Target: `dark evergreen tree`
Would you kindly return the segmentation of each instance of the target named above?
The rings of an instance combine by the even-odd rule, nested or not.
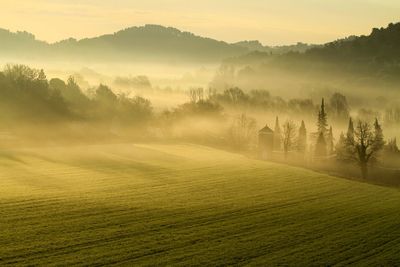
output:
[[[284,123],[283,128],[283,144],[284,156],[286,160],[290,151],[291,151],[296,139],[296,135],[295,130],[296,132],[296,125],[290,120],[288,120]]]
[[[304,121],[302,121],[299,130],[297,146],[298,151],[302,153],[305,153],[307,146],[307,132]]]
[[[321,133],[322,133],[325,137],[328,131],[328,129],[327,114],[325,110],[325,102],[323,97],[322,100],[322,101],[318,116],[318,120],[317,124],[318,130],[318,134]]]
[[[349,120],[348,129],[345,138],[345,145],[346,155],[343,156],[346,156],[342,159],[348,160],[352,158],[356,152],[355,149],[354,145],[355,139],[354,141],[355,135],[354,124],[352,119],[350,116]]]
[[[282,150],[282,134],[279,122],[279,119],[277,115],[276,119],[274,131],[273,142],[274,150],[278,151]]]
[[[315,135],[316,136],[315,155],[317,157],[325,157],[327,154],[327,140],[328,130],[327,115],[325,109],[325,102],[323,97],[322,100],[320,108],[318,115],[317,125],[318,131]]]
[[[382,127],[381,126],[379,123],[377,118],[376,117],[374,124],[374,134],[375,138],[374,143],[374,148],[378,148],[378,150],[382,148],[385,144]]]
[[[349,118],[348,131],[347,129],[346,139],[348,139],[350,141],[354,141],[354,126],[352,118],[351,117]]]

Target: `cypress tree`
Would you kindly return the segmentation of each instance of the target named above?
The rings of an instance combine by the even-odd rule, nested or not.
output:
[[[315,149],[315,156],[318,157],[325,157],[327,154],[327,142],[326,142],[328,135],[327,137],[328,132],[327,115],[325,109],[325,102],[323,97],[322,100],[320,108],[318,115],[318,119],[317,123],[318,131],[316,134],[317,139]]]
[[[385,144],[382,127],[381,126],[379,123],[377,118],[376,117],[374,124],[374,140],[373,149],[377,151],[381,150],[383,148]]]
[[[318,133],[323,133],[323,135],[326,135],[328,131],[327,127],[328,127],[327,119],[327,115],[325,109],[325,102],[323,97],[322,100],[322,101],[318,116],[318,120],[317,124],[318,128]]]
[[[353,121],[351,117],[349,119],[348,129],[346,134],[345,143],[346,155],[345,159],[351,159],[356,152],[355,149],[355,133]]]
[[[279,123],[279,119],[277,115],[276,119],[274,131],[273,139],[273,144],[274,150],[278,151],[282,149],[282,136],[281,129]]]
[[[304,121],[302,121],[299,130],[298,139],[298,143],[297,145],[298,151],[304,153],[306,151],[307,143],[307,132]]]

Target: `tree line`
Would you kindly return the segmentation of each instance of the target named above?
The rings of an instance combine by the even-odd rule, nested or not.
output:
[[[288,120],[283,124],[282,131],[277,116],[274,131],[274,151],[283,151],[286,159],[290,151],[296,151],[301,154],[309,153],[314,161],[325,161],[334,159],[338,162],[345,163],[353,163],[359,166],[363,178],[368,178],[368,170],[370,166],[378,162],[383,151],[399,155],[399,151],[396,138],[385,141],[382,126],[376,117],[373,123],[367,121],[359,120],[355,124],[351,116],[349,119],[348,128],[346,133],[341,133],[339,139],[335,145],[332,126],[328,126],[328,116],[325,107],[325,101],[322,99],[316,122],[317,130],[309,135],[311,141],[308,143],[307,137],[308,137],[304,121],[301,122],[301,126],[297,129],[296,125],[292,120]]]
[[[312,99],[308,98],[294,98],[286,100],[281,97],[271,95],[267,90],[251,90],[247,92],[238,87],[233,87],[221,91],[211,88],[205,90],[202,88],[191,88],[188,93],[191,103],[198,103],[204,102],[218,104],[224,107],[231,107],[239,109],[247,108],[258,109],[264,111],[270,111],[280,113],[282,112],[295,114],[312,115],[318,110],[318,105],[314,103]],[[329,98],[329,104],[325,108],[330,112],[332,121],[347,121],[350,115],[350,108],[346,96],[340,93],[336,92]]]
[[[104,122],[115,120],[131,124],[143,123],[153,116],[152,106],[149,100],[138,96],[132,97],[122,94],[117,95],[107,86],[101,84],[86,92],[83,91],[72,76],[65,81],[59,78],[55,78],[48,80],[43,70],[34,69],[24,65],[6,65],[4,69],[0,74],[0,107],[4,120],[41,121],[69,121],[74,120]]]

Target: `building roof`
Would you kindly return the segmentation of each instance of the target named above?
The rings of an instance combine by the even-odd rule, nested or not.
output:
[[[267,127],[269,126],[267,125],[258,132],[260,133],[264,133],[273,134],[274,132],[271,128]]]

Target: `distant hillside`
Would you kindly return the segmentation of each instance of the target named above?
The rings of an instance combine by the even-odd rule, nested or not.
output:
[[[156,60],[165,59],[169,60],[210,61],[218,61],[224,58],[243,54],[249,51],[245,48],[228,44],[228,43],[198,36],[188,32],[183,32],[174,28],[168,28],[156,25],[146,25],[143,27],[134,27],[125,29],[112,34],[104,35],[94,38],[78,40],[70,39],[62,41],[53,45],[52,48],[60,54],[76,55],[80,55],[86,58],[129,60],[141,59],[148,60]]]
[[[300,42],[294,45],[274,46],[265,46],[258,41],[256,40],[252,40],[254,41],[243,41],[235,43],[235,45],[247,48],[251,51],[264,52],[275,54],[284,54],[290,52],[298,52],[302,53],[314,47],[317,47],[317,45],[302,43]]]
[[[0,55],[5,56],[14,56],[24,54],[28,55],[32,52],[44,51],[51,46],[45,42],[36,40],[34,35],[30,33],[24,31],[24,32],[19,31],[14,33],[4,29],[0,29]]]
[[[271,57],[271,53],[262,50],[267,48],[259,46],[252,42],[247,43],[247,47],[254,47],[253,51],[247,54],[230,60],[232,62],[242,62],[240,63],[259,61],[271,61],[275,63],[289,62],[297,64],[300,62],[305,62],[309,64],[313,62],[321,62],[327,65],[347,66],[363,64],[365,69],[365,64],[372,68],[378,67],[397,66],[400,62],[400,23],[395,24],[391,23],[385,28],[374,28],[369,36],[352,36],[334,41],[320,46],[312,46],[300,52],[295,46],[280,55]],[[301,48],[301,43],[297,45]],[[318,68],[322,66],[318,63]],[[243,42],[238,45],[244,45]]]
[[[224,65],[234,66],[237,71],[237,75],[229,78],[229,84],[249,88],[274,88],[278,85],[284,85],[288,88],[299,87],[301,83],[312,83],[327,86],[350,87],[359,89],[368,87],[372,90],[378,92],[377,88],[397,88],[400,81],[400,23],[391,23],[387,27],[378,29],[374,28],[370,34],[365,36],[352,36],[331,42],[321,46],[313,47],[303,52],[297,52],[293,49],[289,52],[281,54],[260,51],[260,48],[247,54],[226,60]],[[256,47],[256,42],[247,44]],[[271,74],[274,73],[272,80]]]
[[[59,60],[68,59],[68,61],[75,60],[85,61],[89,60],[94,61],[167,61],[178,62],[182,61],[197,62],[218,62],[225,58],[241,56],[252,51],[266,51],[276,53],[280,53],[291,50],[296,51],[304,51],[310,47],[300,43],[294,46],[280,47],[275,48],[273,47],[264,46],[257,41],[258,47],[252,45],[246,41],[233,44],[195,35],[189,32],[184,32],[174,28],[155,25],[146,25],[139,27],[133,27],[122,30],[112,34],[108,34],[92,38],[77,40],[73,38],[68,39],[52,44],[37,40],[34,35],[26,32],[19,32],[15,33],[5,30],[0,29],[0,55],[4,58],[14,58],[54,60]]]
[[[327,44],[322,47],[314,48],[307,51],[306,55],[310,57],[322,59],[328,59],[337,62],[344,62],[354,61],[376,63],[396,63],[400,62],[400,23],[395,24],[391,23],[385,28],[374,28],[369,36],[360,36],[358,37],[352,36],[348,38],[332,42]]]
[[[188,32],[183,32],[177,29],[154,25],[146,25],[142,27],[134,27],[125,29],[112,34],[103,35],[98,37],[78,40],[72,38],[52,44],[36,40],[34,35],[26,32],[19,32],[15,33],[5,30],[0,30],[0,37],[2,41],[0,44],[0,55],[5,58],[46,59],[58,60],[66,58],[69,60],[122,61],[144,60],[147,61],[157,60],[182,61],[212,61],[217,62],[224,58],[241,55],[250,51],[247,48],[208,38],[200,37]]]
[[[0,28],[0,55],[4,58],[14,58],[33,59],[56,60],[69,59],[67,60],[126,61],[143,60],[148,61],[159,60],[180,61],[210,61],[217,62],[224,58],[241,55],[250,52],[247,48],[208,38],[200,37],[188,32],[183,32],[177,29],[154,25],[146,25],[142,27],[133,27],[122,30],[112,34],[103,35],[98,37],[79,40],[72,38],[68,39],[52,44],[37,40],[33,34],[25,32],[18,32],[14,33]]]

